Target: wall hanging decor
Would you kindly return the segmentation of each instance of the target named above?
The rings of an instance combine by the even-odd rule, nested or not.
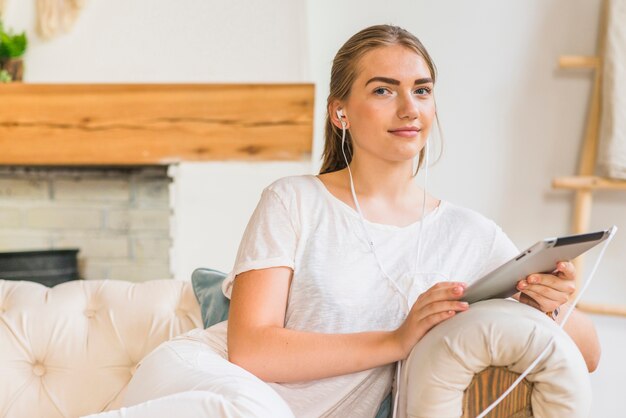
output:
[[[45,39],[50,39],[62,32],[68,32],[75,22],[81,9],[84,5],[84,0],[37,0],[37,30],[40,36]]]

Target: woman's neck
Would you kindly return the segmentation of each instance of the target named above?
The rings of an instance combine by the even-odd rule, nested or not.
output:
[[[350,165],[353,177],[355,189],[356,193],[364,197],[381,197],[390,202],[404,201],[420,189],[413,180],[412,165],[412,161],[404,162],[390,163],[385,161],[377,160],[365,161],[361,159],[359,160],[353,160]],[[347,169],[345,175],[348,176]]]

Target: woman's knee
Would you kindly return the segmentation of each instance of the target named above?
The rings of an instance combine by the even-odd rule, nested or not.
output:
[[[167,398],[172,401],[185,398],[188,403],[193,402],[197,411],[212,411],[209,416],[246,417],[293,417],[291,410],[282,397],[264,382],[245,370],[231,363],[217,354],[200,348],[194,344],[164,344],[144,359],[128,385],[122,405],[129,407]]]

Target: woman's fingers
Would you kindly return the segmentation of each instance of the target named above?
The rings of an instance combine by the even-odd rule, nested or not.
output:
[[[575,281],[576,275],[576,271],[573,263],[566,261],[558,261],[556,268],[551,274],[545,274],[537,273],[529,275],[526,279],[518,282],[517,289],[520,290],[525,297],[520,297],[520,301],[544,311],[550,311],[559,306],[569,301],[569,297],[575,293],[576,289]]]
[[[532,301],[536,302],[536,305],[533,303],[520,297],[520,301],[530,305],[545,312],[552,311],[567,301],[558,300],[554,300],[547,297],[543,293],[539,293],[531,290],[525,290],[522,294],[532,299]]]
[[[453,316],[456,311],[467,310],[467,304],[463,302],[458,301],[462,296],[467,285],[462,282],[441,282],[436,284],[420,295],[412,307],[410,314],[411,320],[416,327],[421,328],[424,333],[433,326],[449,317]]]
[[[418,316],[418,320],[422,320],[432,315],[435,315],[443,312],[443,313],[459,311],[463,311],[467,310],[469,306],[467,302],[453,301],[441,301],[429,304],[419,311]]]
[[[557,275],[562,278],[568,280],[575,280],[576,276],[576,271],[574,266],[572,262],[568,261],[561,261],[557,263]]]
[[[523,292],[530,290],[534,292],[543,294],[547,297],[554,300],[559,300],[565,297],[566,299],[573,295],[576,290],[576,284],[574,280],[549,274],[540,274],[536,273],[529,276],[525,280],[521,280],[517,285],[517,289]],[[560,296],[555,295],[555,292],[564,294]]]
[[[468,310],[469,304],[459,301],[462,296],[467,285],[461,282],[440,282],[430,288],[419,296],[415,303],[414,303],[408,316],[400,329],[406,330],[399,334],[404,335],[411,339],[411,347],[418,341],[432,328],[436,325],[454,316],[456,312]]]
[[[424,334],[436,325],[454,316],[458,312],[462,312],[467,310],[469,306],[466,302],[450,301],[440,302],[432,303],[422,310],[418,311],[417,326],[420,333]]]
[[[573,280],[558,277],[554,275],[542,274],[532,274],[525,280],[519,282],[517,288],[524,294],[528,296],[531,300],[524,298],[520,298],[520,301],[535,307],[544,311],[550,311],[563,304],[568,302],[569,298],[575,291],[575,285]],[[531,302],[536,302],[537,306]]]
[[[523,293],[530,294],[538,294],[548,300],[561,304],[567,303],[569,300],[570,293],[566,292],[559,291],[549,287],[545,286],[537,285],[532,286],[534,287],[529,287],[523,291]]]
[[[467,284],[462,282],[440,282],[433,286],[425,292],[420,295],[414,305],[415,309],[420,309],[433,302],[449,300],[457,300],[462,297]]]
[[[575,283],[573,279],[547,274],[540,274],[536,273],[529,276],[526,279],[519,282],[517,288],[521,291],[531,290],[537,292],[542,293],[544,288],[554,290],[566,294],[567,296],[572,295],[575,291]]]
[[[418,326],[419,332],[422,336],[427,333],[430,329],[449,318],[453,317],[457,312],[453,310],[447,310],[430,315],[424,318],[418,322]]]
[[[556,302],[565,303],[569,300],[569,296],[573,294],[575,287],[567,285],[563,286],[553,286],[541,284],[535,284],[524,286],[521,283],[517,288],[524,293],[529,294],[529,292],[542,295],[545,298]],[[563,281],[565,280],[557,279]]]

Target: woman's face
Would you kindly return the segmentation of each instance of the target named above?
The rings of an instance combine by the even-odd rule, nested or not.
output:
[[[416,156],[423,147],[429,134],[436,109],[433,93],[433,83],[430,71],[424,59],[412,50],[400,45],[395,45],[373,49],[362,57],[358,65],[359,74],[352,87],[349,98],[345,102],[337,104],[343,109],[354,144],[354,158],[364,153],[389,161],[397,162],[411,160]]]

